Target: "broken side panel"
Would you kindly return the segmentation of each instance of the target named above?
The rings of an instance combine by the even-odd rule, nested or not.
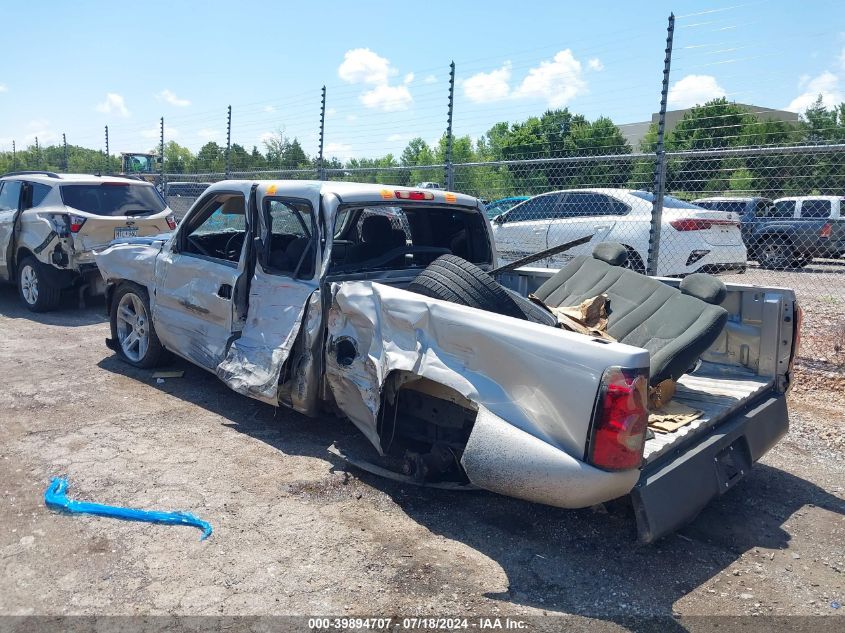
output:
[[[649,354],[644,350],[615,343],[610,343],[528,322],[433,299],[382,284],[360,281],[332,285],[333,301],[329,315],[326,360],[326,379],[338,406],[381,452],[377,423],[383,387],[390,372],[405,371],[450,388],[477,405],[485,407],[501,419],[552,446],[575,457],[582,457],[601,375],[608,366],[647,367]]]

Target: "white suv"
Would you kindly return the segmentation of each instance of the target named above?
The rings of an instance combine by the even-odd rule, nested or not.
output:
[[[171,211],[153,185],[131,177],[60,174],[49,172],[14,172],[0,177],[0,280],[17,284],[22,302],[32,311],[41,312],[56,308],[62,290],[72,288],[92,294],[102,294],[104,286],[93,256],[94,249],[104,247],[117,238],[149,236],[168,232],[175,228],[175,221]]]
[[[628,249],[627,266],[638,272],[645,272],[648,253],[653,196],[650,192],[623,189],[597,188],[567,190],[538,195],[519,204],[493,219],[493,232],[498,253],[503,264],[582,237],[593,236],[590,243],[574,248],[543,261],[547,267],[559,268],[574,256],[589,254],[597,242],[618,242]],[[664,196],[662,223],[657,275],[678,276],[695,272],[744,271],[747,265],[746,248],[741,237],[739,216],[734,213],[708,210],[670,196]]]

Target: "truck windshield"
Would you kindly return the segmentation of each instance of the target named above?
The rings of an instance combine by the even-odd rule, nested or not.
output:
[[[152,185],[141,183],[108,182],[95,184],[70,184],[59,187],[64,204],[80,211],[102,216],[127,216],[148,215],[158,213],[165,209],[166,205],[157,191]]]

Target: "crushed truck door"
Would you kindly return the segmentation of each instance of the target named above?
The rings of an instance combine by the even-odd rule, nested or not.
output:
[[[232,344],[215,373],[233,390],[272,404],[278,404],[278,388],[281,369],[288,358],[301,326],[311,295],[319,290],[322,224],[319,185],[294,183],[282,185],[271,183],[258,186],[258,234],[255,240],[255,268],[250,284],[246,320],[242,331]]]
[[[152,310],[157,332],[166,348],[210,370],[214,370],[224,357],[238,320],[235,298],[240,279],[248,269],[248,254],[252,246],[252,228],[247,211],[250,189],[249,183],[239,183],[230,190],[216,191],[206,197],[180,226],[177,234],[156,260],[157,290]]]

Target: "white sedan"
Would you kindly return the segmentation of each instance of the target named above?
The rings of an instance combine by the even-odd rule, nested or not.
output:
[[[494,239],[502,263],[506,263],[569,241],[592,235],[591,242],[543,260],[538,264],[558,269],[574,256],[590,254],[595,243],[607,241],[622,243],[629,251],[628,266],[639,272],[645,272],[647,262],[652,209],[653,194],[645,191],[604,188],[576,189],[541,194],[515,206],[492,221]],[[744,271],[747,264],[747,255],[740,231],[740,220],[736,213],[707,210],[671,196],[664,196],[662,223],[657,274],[663,276],[683,275],[695,272]]]

